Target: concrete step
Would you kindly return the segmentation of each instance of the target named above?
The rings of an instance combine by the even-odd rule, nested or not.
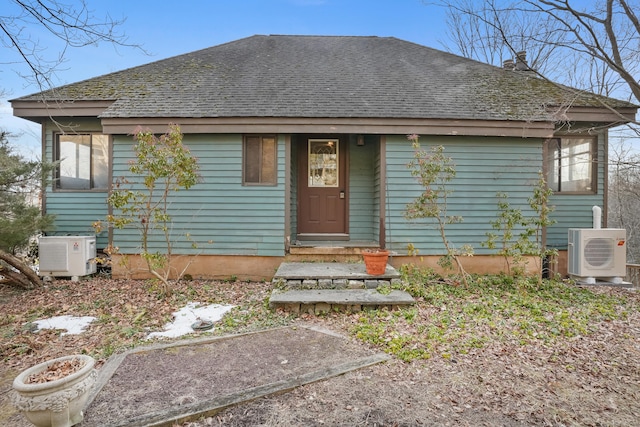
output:
[[[317,314],[326,313],[332,311],[350,311],[355,312],[367,309],[381,308],[385,307],[391,309],[414,304],[415,300],[406,291],[394,290],[387,294],[381,293],[374,289],[315,289],[313,290],[274,290],[269,301],[270,307],[274,309],[280,309],[298,314],[302,313]]]
[[[400,281],[400,273],[388,264],[384,274],[380,275],[367,275],[364,263],[331,263],[283,262],[275,274],[272,282],[280,288],[290,290],[327,289],[374,289],[380,286],[397,285]]]

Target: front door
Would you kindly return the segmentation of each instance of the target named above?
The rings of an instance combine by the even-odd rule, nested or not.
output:
[[[305,142],[300,147],[298,158],[299,163],[298,188],[298,239],[342,239],[347,237],[347,205],[346,140],[337,138],[306,138]]]

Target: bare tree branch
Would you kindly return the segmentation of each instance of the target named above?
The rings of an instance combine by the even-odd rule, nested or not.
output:
[[[449,35],[455,47],[451,49],[471,58],[499,65],[495,58],[514,57],[521,50],[527,51],[530,65],[539,76],[551,81],[611,97],[622,98],[636,103],[640,102],[640,18],[640,6],[629,0],[605,0],[603,7],[598,7],[598,3],[590,2],[592,7],[584,6],[583,2],[564,0],[488,0],[483,2],[446,0],[439,0],[436,4],[447,8]],[[601,105],[619,115],[621,123],[628,120],[600,98]],[[500,43],[491,44],[485,42],[495,37],[501,38]]]
[[[566,29],[576,40],[572,43],[565,43],[566,47],[586,53],[603,62],[622,78],[628,85],[636,101],[640,101],[640,84],[637,77],[632,76],[632,70],[638,67],[640,54],[638,50],[637,41],[640,34],[637,29],[638,16],[630,9],[625,13],[630,22],[620,22],[614,29],[614,2],[619,0],[607,0],[604,17],[599,17],[593,14],[580,11],[571,6],[568,1],[540,0],[524,0],[529,4],[552,17],[563,25]],[[635,64],[627,65],[623,59],[620,42],[625,45],[630,41],[636,39],[636,46],[630,46],[631,54],[628,59],[634,60]],[[548,9],[543,8],[542,5],[547,5]],[[582,36],[584,32],[589,38]],[[635,27],[635,34],[632,33]]]
[[[65,60],[68,49],[107,43],[117,46],[141,49],[140,45],[129,43],[127,37],[118,30],[125,20],[114,19],[109,15],[99,18],[88,8],[85,0],[8,0],[15,6],[4,13],[0,12],[0,45],[16,53],[29,72],[23,77],[37,84],[41,91],[54,87],[52,79],[59,67]],[[42,45],[38,40],[36,34],[43,31],[61,42],[61,47],[57,49]]]
[[[519,50],[526,50],[532,66],[540,77],[577,89],[576,94],[583,90],[640,104],[640,0],[488,0],[480,2],[469,0],[433,0],[447,8],[448,34],[453,44],[450,50],[468,57],[501,66],[503,58],[509,55],[513,58]],[[631,263],[640,259],[640,217],[637,213],[640,208],[640,154],[624,146],[624,137],[640,137],[640,120],[630,122],[627,129],[619,130],[622,140],[610,143],[609,171],[608,226],[628,229],[628,256]],[[596,98],[602,107],[617,115],[622,123],[629,122],[603,98]],[[560,106],[556,114],[561,122],[564,113],[571,105],[571,99],[565,105]],[[502,39],[494,44],[485,42],[497,36]],[[528,18],[534,25],[524,25]]]
[[[631,22],[634,26],[637,33],[640,34],[640,20],[631,7],[628,4],[626,0],[619,0],[622,7],[625,12],[625,13]]]

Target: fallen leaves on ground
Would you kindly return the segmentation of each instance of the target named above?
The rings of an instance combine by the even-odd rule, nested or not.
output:
[[[0,285],[0,358],[7,369],[19,371],[47,360],[75,353],[88,354],[96,358],[99,368],[110,355],[147,342],[146,337],[150,332],[163,330],[164,325],[172,320],[172,313],[194,300],[207,304],[241,301],[244,305],[261,304],[269,296],[270,287],[269,283],[245,282],[224,282],[184,281],[174,284],[174,294],[167,298],[162,298],[153,284],[146,281],[118,280],[99,277],[79,281],[55,280],[43,288],[27,291]],[[61,336],[61,331],[48,329],[33,332],[33,321],[61,315],[86,316],[96,317],[83,334]]]
[[[482,347],[466,346],[464,352],[432,351],[429,358],[403,362],[398,359],[325,381],[298,388],[288,393],[257,400],[182,426],[309,425],[347,425],[376,426],[388,425],[533,426],[600,426],[637,425],[640,396],[640,293],[620,289],[594,288],[595,292],[613,296],[627,302],[618,310],[626,310],[625,316],[593,318],[586,333],[549,341],[533,338],[522,341],[510,335],[514,326],[506,320],[499,336],[485,324],[466,324],[477,336],[488,337]],[[245,331],[296,323],[312,324],[350,336],[355,326],[367,320],[367,313],[354,314],[332,313],[322,316],[301,315],[297,318],[268,310],[266,302],[271,290],[270,283],[190,281],[175,285],[175,292],[170,298],[162,299],[152,284],[144,281],[113,280],[99,277],[78,282],[56,281],[41,289],[24,291],[0,286],[0,354],[3,364],[0,368],[5,390],[10,387],[10,380],[21,370],[40,362],[65,355],[83,353],[96,357],[98,367],[111,355],[148,342],[145,338],[149,332],[162,330],[172,313],[190,301],[237,305],[216,327],[218,334]],[[83,334],[61,336],[60,331],[42,330],[34,333],[29,323],[35,320],[65,314],[80,316],[89,315],[97,318]],[[453,310],[452,302],[419,300],[412,314],[425,324]],[[421,328],[400,316],[386,337],[426,333]],[[380,313],[381,319],[394,320],[395,314]],[[528,337],[537,337],[534,330]],[[569,320],[574,313],[568,309]]]

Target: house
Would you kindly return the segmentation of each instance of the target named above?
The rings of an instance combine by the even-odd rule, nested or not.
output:
[[[422,190],[406,167],[414,153],[406,134],[419,134],[422,147],[442,145],[458,173],[450,185],[448,214],[463,216],[463,222],[447,227],[447,236],[455,246],[470,244],[476,256],[464,259],[467,271],[482,273],[504,269],[501,258],[482,245],[498,212],[497,192],[507,193],[509,204],[531,215],[528,199],[542,170],[554,192],[552,199],[554,224],[543,231],[546,245],[564,252],[567,247],[567,228],[592,226],[592,205],[606,208],[608,128],[633,120],[638,106],[560,86],[537,77],[519,58],[517,66],[496,67],[395,38],[381,37],[258,35],[11,100],[15,115],[41,124],[45,159],[60,161],[54,181],[42,199],[45,212],[56,215],[56,234],[92,234],[92,223],[108,215],[106,196],[115,178],[128,175],[127,163],[132,157],[132,131],[139,126],[164,134],[170,122],[180,125],[186,144],[199,160],[202,181],[190,190],[178,193],[172,202],[175,237],[187,233],[199,242],[213,242],[193,249],[189,242],[177,240],[173,250],[185,255],[197,255],[189,268],[192,276],[269,278],[283,259],[341,259],[356,256],[361,248],[375,246],[391,248],[395,267],[407,261],[432,265],[445,252],[438,231],[427,221],[406,221],[403,211]],[[134,260],[141,240],[133,230],[108,230],[97,235],[100,249],[111,243]],[[128,274],[126,267],[116,261],[113,272],[115,278]],[[421,257],[411,256],[415,247]]]

